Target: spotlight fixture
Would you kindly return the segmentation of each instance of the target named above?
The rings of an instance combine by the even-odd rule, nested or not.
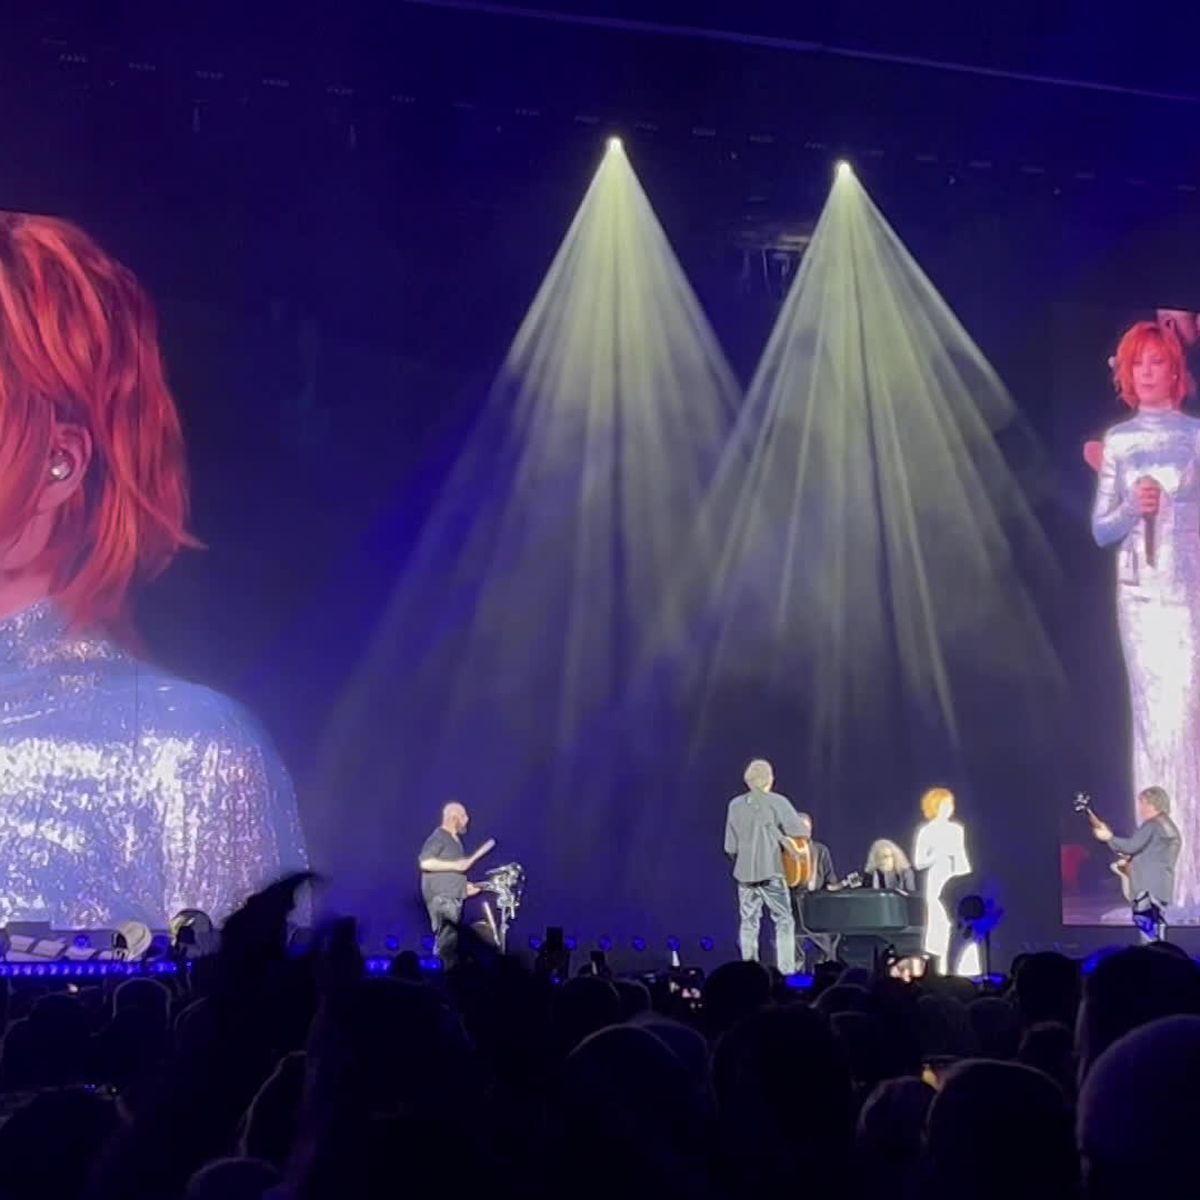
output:
[[[172,956],[179,958],[196,958],[203,957],[215,951],[218,938],[211,919],[203,910],[193,909],[185,909],[177,913],[172,919],[169,926]]]
[[[990,899],[977,894],[969,894],[960,899],[956,911],[959,932],[965,942],[954,970],[956,974],[976,976],[991,974],[991,933],[1003,916],[1003,911]]]
[[[113,947],[114,957],[120,960],[131,962],[137,962],[144,959],[151,947],[153,939],[149,927],[142,922],[134,921],[127,921],[119,925],[113,936]]]
[[[839,160],[836,167],[836,175],[839,180],[844,180],[853,176],[853,169],[850,163],[845,160]]]
[[[607,141],[607,151],[610,153],[623,153],[623,142],[620,137],[612,136]]]

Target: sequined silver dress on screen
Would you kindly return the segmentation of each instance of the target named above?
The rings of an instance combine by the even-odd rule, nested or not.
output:
[[[1136,793],[1147,786],[1163,786],[1172,799],[1172,815],[1183,837],[1177,871],[1174,920],[1200,920],[1200,421],[1178,412],[1141,413],[1107,431],[1092,519],[1093,534],[1099,546],[1116,545],[1117,618],[1130,690],[1132,745],[1132,782]],[[1134,487],[1140,476],[1152,476],[1164,490],[1153,531],[1154,563],[1147,561],[1147,528],[1135,504]]]
[[[250,892],[285,870],[306,862],[292,785],[279,758],[249,715],[231,700],[204,687],[184,682],[132,657],[107,640],[70,634],[56,606],[45,602],[0,623],[0,924],[13,919],[49,920],[55,928],[110,928],[130,918],[160,929],[180,908],[198,907],[220,920]]]

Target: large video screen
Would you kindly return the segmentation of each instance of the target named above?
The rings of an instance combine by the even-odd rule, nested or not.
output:
[[[3,672],[0,755],[0,925],[39,921],[57,930],[111,929],[130,921],[161,930],[176,913],[197,908],[219,919],[265,882],[307,861],[293,786],[273,743],[246,707],[219,691],[153,664],[135,620],[135,600],[182,554],[201,550],[190,509],[188,456],[180,410],[159,336],[155,305],[135,275],[78,225],[56,218],[4,212],[0,217],[0,666]]]
[[[1064,801],[1061,865],[1064,925],[1129,925],[1131,906],[1162,906],[1170,924],[1200,924],[1200,419],[1196,417],[1197,314],[1176,308],[1130,313],[1075,308],[1060,315],[1061,376],[1055,382],[1063,415],[1058,429],[1067,454],[1075,444],[1075,460],[1069,472],[1075,501],[1069,508],[1079,525],[1078,560],[1066,563],[1074,613],[1075,669],[1084,767],[1070,811]]]

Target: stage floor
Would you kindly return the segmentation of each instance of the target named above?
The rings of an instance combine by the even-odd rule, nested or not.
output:
[[[1062,924],[1067,927],[1131,927],[1130,907],[1119,895],[1115,898],[1110,895],[1072,895],[1062,897]],[[1168,910],[1168,925],[1173,928],[1187,927],[1194,928],[1200,926],[1200,919],[1172,921]]]

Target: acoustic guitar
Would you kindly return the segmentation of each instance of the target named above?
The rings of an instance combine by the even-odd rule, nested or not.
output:
[[[1129,855],[1117,854],[1116,860],[1109,867],[1119,878],[1123,895],[1128,903],[1132,903],[1131,866]],[[1090,794],[1081,792],[1076,794],[1073,804],[1075,812],[1085,814],[1092,828],[1097,830],[1107,824],[1093,811]]]
[[[809,840],[804,838],[786,837],[784,841],[782,859],[785,881],[789,889],[803,888],[807,890],[812,880],[813,872],[813,859]],[[856,871],[843,878],[827,885],[827,890],[834,891],[862,886],[862,875]]]
[[[783,839],[782,862],[785,881],[788,888],[807,887],[812,877],[813,863],[809,838],[786,837]]]

